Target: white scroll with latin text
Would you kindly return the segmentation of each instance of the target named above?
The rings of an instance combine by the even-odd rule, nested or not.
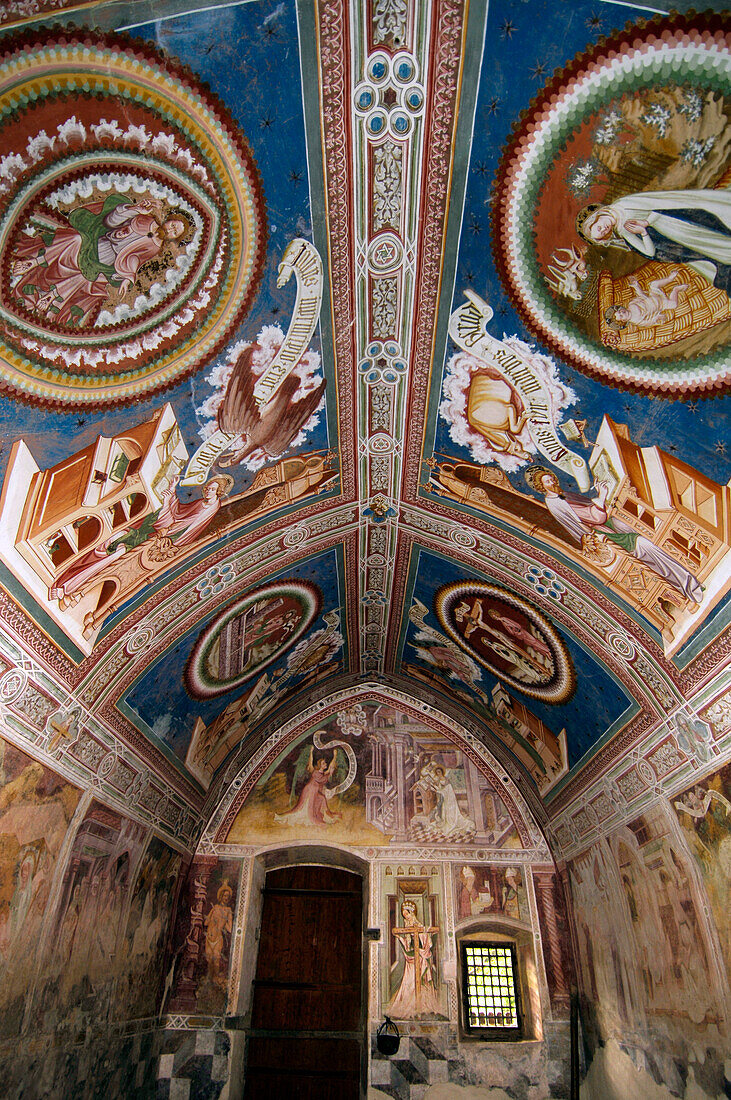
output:
[[[584,459],[570,450],[558,436],[552,410],[553,403],[544,382],[537,372],[529,357],[489,335],[484,328],[493,316],[493,309],[474,292],[467,290],[465,294],[468,300],[451,314],[449,325],[449,333],[453,341],[465,352],[483,361],[499,373],[518,395],[526,413],[526,427],[537,450],[555,466],[573,477],[582,491],[587,491],[591,484],[590,472]]]

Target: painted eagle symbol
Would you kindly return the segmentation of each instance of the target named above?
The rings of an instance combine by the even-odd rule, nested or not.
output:
[[[261,450],[270,458],[276,458],[284,453],[319,406],[327,383],[323,378],[314,389],[308,391],[298,401],[294,398],[303,381],[294,371],[287,377],[275,395],[263,407],[259,407],[254,396],[256,376],[252,368],[252,357],[255,347],[251,346],[242,351],[237,358],[222,402],[217,412],[218,428],[237,437],[218,461],[220,466],[232,466],[241,462],[256,451]]]

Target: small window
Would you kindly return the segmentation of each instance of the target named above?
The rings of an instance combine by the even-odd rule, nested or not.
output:
[[[521,1036],[521,1020],[519,1007],[516,950],[511,943],[485,943],[470,941],[462,943],[463,988],[463,1000],[465,1028],[468,1033],[486,1038],[516,1039]]]

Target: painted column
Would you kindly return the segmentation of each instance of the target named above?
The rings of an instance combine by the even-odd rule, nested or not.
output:
[[[190,889],[191,906],[190,911],[190,926],[183,948],[180,975],[171,1008],[178,1011],[195,1011],[196,1006],[198,979],[198,968],[202,954],[205,933],[204,924],[204,910],[207,897],[207,888],[209,879],[217,861],[215,856],[198,858],[191,868],[190,875],[192,882]]]
[[[561,933],[558,923],[555,893],[557,886],[555,872],[551,870],[543,871],[534,870],[533,875],[536,891],[542,938],[548,964],[547,968],[551,980],[549,984],[552,1002],[569,1004],[569,985],[566,972],[568,961],[564,956]]]
[[[408,821],[405,800],[405,791],[407,790],[405,773],[407,753],[411,746],[411,738],[406,734],[393,733],[391,739],[392,781],[397,793],[397,799],[395,805],[396,810],[394,824],[394,842],[400,842],[407,838]]]

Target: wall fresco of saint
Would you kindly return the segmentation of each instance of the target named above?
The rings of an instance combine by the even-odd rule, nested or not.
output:
[[[182,891],[173,941],[173,959],[170,976],[172,982],[170,996],[166,1006],[169,1010],[223,1015],[228,1002],[228,979],[241,863],[233,861],[209,860],[192,863]]]

